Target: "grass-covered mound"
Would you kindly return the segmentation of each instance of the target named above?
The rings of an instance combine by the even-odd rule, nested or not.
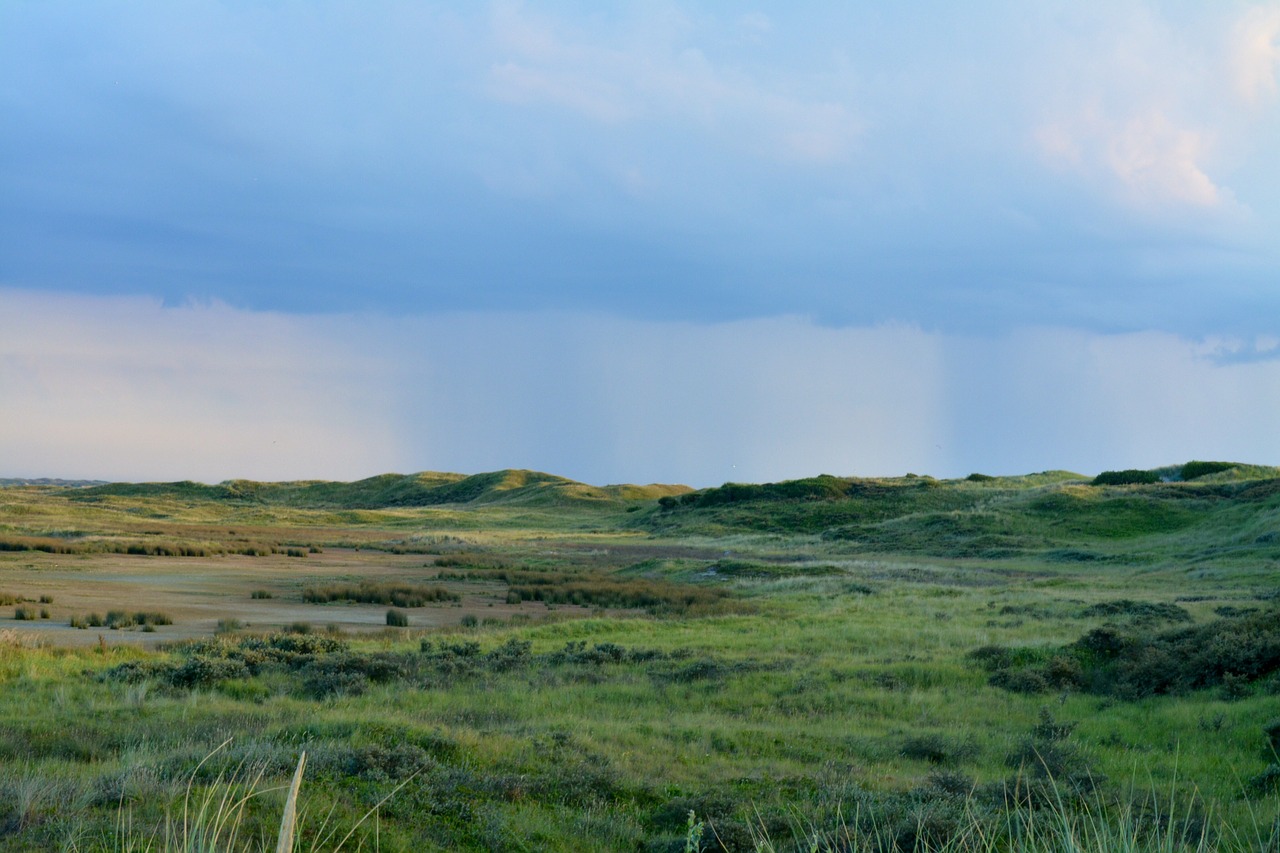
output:
[[[384,474],[352,482],[304,481],[275,483],[235,479],[215,486],[190,482],[99,485],[77,489],[71,495],[73,499],[87,503],[105,497],[147,497],[174,500],[236,502],[307,508],[369,509],[455,505],[516,504],[538,505],[610,503],[644,501],[689,491],[684,486],[592,486],[550,474],[525,470],[504,470],[473,475],[429,472],[408,475]]]
[[[1256,466],[1195,462],[1156,471],[1108,472],[1092,482],[1069,472],[1052,472],[1020,478],[978,475],[951,482],[922,477],[866,479],[825,476],[783,483],[755,485],[734,484],[661,499],[657,511],[640,516],[633,524],[663,535],[726,535],[736,531],[781,535],[815,534],[856,552],[891,553],[998,560],[1036,556],[1057,561],[1143,561],[1171,555],[1191,559],[1207,553],[1233,552],[1241,558],[1272,553],[1279,542],[1280,470]]]

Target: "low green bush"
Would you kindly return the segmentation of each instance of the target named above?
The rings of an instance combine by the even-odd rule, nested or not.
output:
[[[1119,616],[1130,618],[1136,621],[1155,621],[1188,622],[1192,621],[1191,614],[1183,608],[1173,604],[1137,601],[1129,599],[1121,599],[1116,601],[1101,602],[1085,608],[1081,611],[1081,616],[1086,618]]]
[[[1160,477],[1156,472],[1134,469],[1126,469],[1117,471],[1105,471],[1096,476],[1090,484],[1094,486],[1145,484],[1151,484],[1160,482]]]
[[[1183,466],[1180,473],[1181,479],[1188,481],[1237,467],[1235,463],[1224,462],[1190,461]]]
[[[906,758],[926,761],[931,764],[948,764],[977,755],[976,747],[971,743],[936,733],[908,736],[899,744],[898,753]]]
[[[1263,728],[1263,732],[1267,740],[1268,747],[1273,755],[1280,759],[1280,718],[1276,718],[1265,724]]]

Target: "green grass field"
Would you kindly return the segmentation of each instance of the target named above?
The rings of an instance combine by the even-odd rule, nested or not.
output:
[[[275,850],[290,779],[305,752],[294,850],[1267,850],[1280,841],[1280,470],[1203,464],[1160,469],[1154,483],[1099,485],[1071,472],[959,480],[827,478],[692,492],[680,487],[593,487],[534,472],[379,477],[357,483],[15,486],[0,492],[0,847],[16,850]],[[72,629],[70,619],[115,610],[170,617]],[[410,627],[386,627],[389,603],[400,605]]]

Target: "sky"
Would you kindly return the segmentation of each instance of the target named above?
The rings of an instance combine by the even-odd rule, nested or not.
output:
[[[0,476],[134,480],[358,478],[388,471],[540,469],[594,483],[767,481],[805,476],[998,473],[1152,467],[1198,458],[1276,464],[1280,401],[1280,2],[999,2],[898,4],[689,2],[222,2],[6,0],[0,21]]]

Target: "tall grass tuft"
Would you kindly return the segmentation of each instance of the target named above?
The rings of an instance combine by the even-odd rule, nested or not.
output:
[[[213,782],[196,791],[195,781],[204,765],[232,743],[229,738],[204,757],[190,775],[183,795],[180,815],[171,813],[162,826],[149,833],[134,826],[131,810],[122,805],[118,812],[113,834],[92,847],[82,848],[74,838],[69,843],[68,850],[110,850],[116,853],[219,853],[223,851],[270,851],[290,853],[298,849],[302,827],[301,788],[307,760],[306,751],[301,753],[289,785],[274,846],[267,838],[252,836],[248,821],[250,803],[264,795],[287,789],[281,786],[264,786],[265,768],[251,768],[242,763],[229,774],[219,773]],[[419,774],[415,773],[402,781],[371,808],[341,836],[342,827],[329,825],[327,820],[314,831],[309,851],[340,851],[353,839],[361,826]]]
[[[759,853],[798,849],[819,853],[874,853],[903,850],[919,853],[991,853],[1007,851],[1022,853],[1234,853],[1279,849],[1280,823],[1268,823],[1254,811],[1254,825],[1241,830],[1216,820],[1211,811],[1205,811],[1195,791],[1183,795],[1174,783],[1168,791],[1133,792],[1126,798],[1108,798],[1098,792],[1081,798],[1070,785],[1061,788],[1050,778],[1047,794],[1038,780],[1017,780],[1002,809],[981,802],[971,793],[965,800],[961,818],[941,838],[930,834],[929,806],[923,803],[912,819],[916,825],[892,824],[859,807],[848,819],[837,814],[836,826],[825,829],[801,820],[792,820],[791,838],[773,839],[760,816],[749,828],[752,848]],[[1040,790],[1042,797],[1027,797],[1032,787]],[[714,835],[715,824],[707,824]]]

